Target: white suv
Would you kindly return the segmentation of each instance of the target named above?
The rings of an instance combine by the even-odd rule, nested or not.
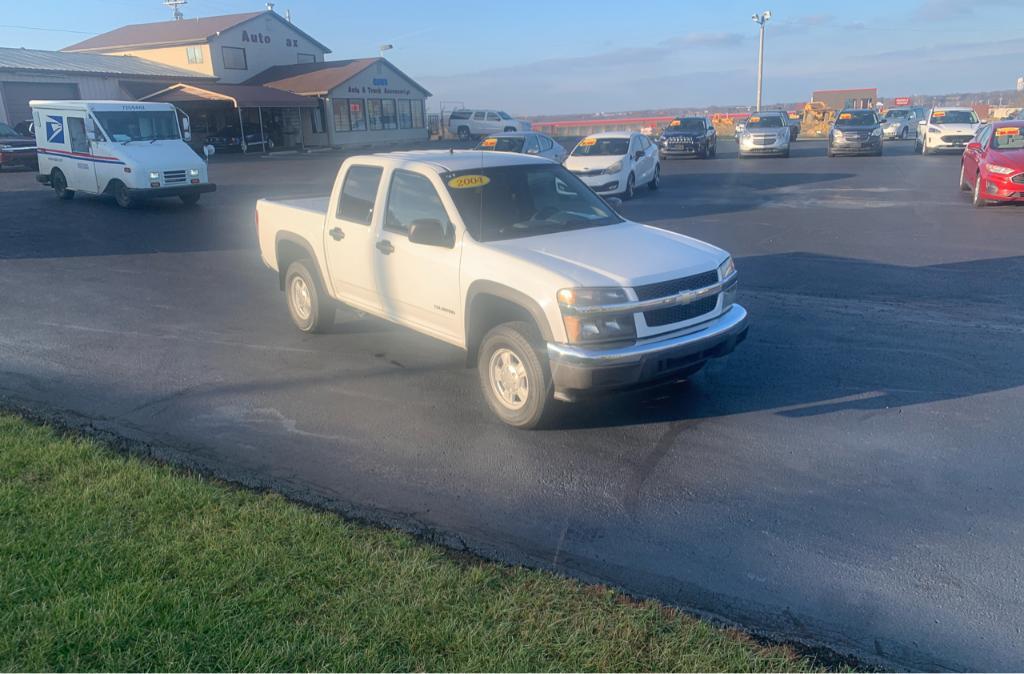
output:
[[[520,132],[532,130],[529,122],[515,119],[503,111],[496,110],[468,109],[454,110],[450,115],[448,124],[449,132],[456,136],[461,140],[465,140],[505,132]]]

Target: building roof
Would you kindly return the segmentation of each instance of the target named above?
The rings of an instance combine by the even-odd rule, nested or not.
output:
[[[319,104],[316,99],[273,88],[252,85],[212,84],[197,84],[193,85],[180,83],[141,98],[142,101],[177,103],[201,101],[205,100],[230,102],[237,108],[272,107],[315,107]]]
[[[287,22],[271,10],[140,24],[132,24],[109,31],[64,48],[64,52],[106,52],[127,49],[148,48],[206,42],[224,31],[261,16],[268,15],[282,22],[328,53],[328,48],[292,24]]]
[[[378,57],[273,66],[246,81],[245,84],[266,86],[284,90],[303,95],[325,95],[337,87],[346,82],[376,63],[382,62],[399,74],[427,96],[433,95],[399,70],[386,59]]]
[[[83,54],[30,49],[0,47],[0,70],[19,70],[45,72],[105,74],[154,78],[166,78],[194,80],[211,80],[216,79],[195,72],[165,65],[133,56],[116,56],[96,54]]]

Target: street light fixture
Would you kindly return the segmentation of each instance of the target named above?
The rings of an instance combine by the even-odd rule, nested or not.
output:
[[[379,56],[383,58],[383,53],[394,48],[393,44],[381,44],[379,47]]]
[[[760,25],[760,37],[758,63],[756,111],[761,112],[762,94],[763,72],[764,45],[765,33],[765,25],[772,17],[772,13],[769,9],[759,14],[752,15],[752,20]]]

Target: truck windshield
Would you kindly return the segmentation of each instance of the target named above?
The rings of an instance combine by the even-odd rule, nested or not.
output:
[[[665,130],[665,133],[680,132],[702,132],[706,129],[703,119],[699,118],[682,118],[673,120]]]
[[[180,139],[180,135],[177,117],[173,111],[98,111],[94,113],[97,120],[110,139],[115,142],[170,140]]]
[[[847,111],[841,111],[838,116],[835,125],[839,127],[854,127],[871,126],[877,124],[877,119],[874,112],[867,110],[849,110]]]
[[[623,222],[606,203],[564,167],[544,164],[514,166],[490,167],[444,174],[442,178],[471,236],[482,242],[519,238],[613,224]]]

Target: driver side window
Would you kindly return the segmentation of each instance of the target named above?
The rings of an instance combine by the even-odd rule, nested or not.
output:
[[[430,219],[440,221],[447,234],[451,234],[453,228],[446,210],[430,180],[423,175],[397,169],[393,174],[388,194],[384,228],[407,236],[411,225],[415,220]]]

